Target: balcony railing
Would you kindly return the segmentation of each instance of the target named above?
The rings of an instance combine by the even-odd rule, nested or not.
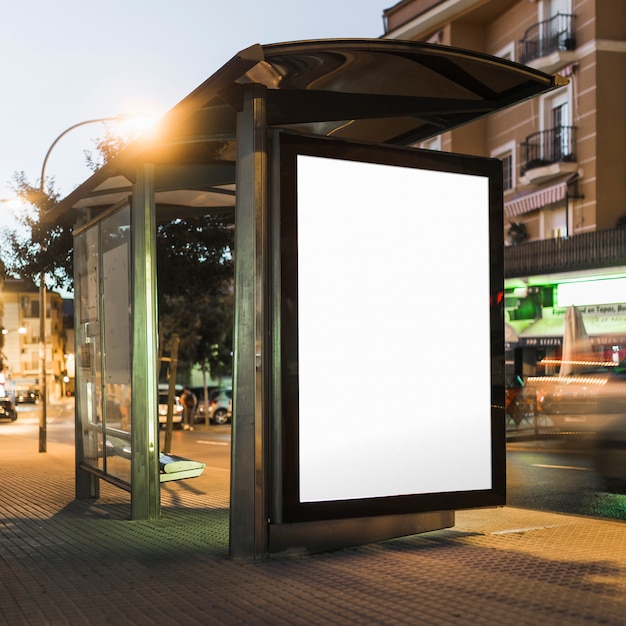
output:
[[[536,59],[547,56],[557,51],[570,51],[576,49],[576,44],[574,28],[574,15],[560,14],[560,13],[549,19],[535,24],[527,29],[523,37],[519,42],[519,55],[520,63],[526,64]]]
[[[520,144],[521,152],[521,160],[520,175],[524,175],[528,170],[559,162],[576,162],[575,150],[576,140],[576,126],[560,126],[552,129],[534,133],[528,136],[525,141]]]
[[[529,242],[505,247],[504,254],[504,268],[505,278],[511,278],[550,273],[626,265],[626,227],[585,233],[565,238],[556,238]]]

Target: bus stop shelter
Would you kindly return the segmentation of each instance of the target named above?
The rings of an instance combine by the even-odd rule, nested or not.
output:
[[[494,160],[430,156],[410,146],[565,84],[563,79],[484,54],[427,43],[381,40],[320,40],[253,46],[240,52],[166,114],[154,135],[135,141],[78,187],[49,214],[49,220],[70,212],[74,223],[77,421],[76,434],[77,498],[98,497],[98,481],[106,480],[130,491],[132,519],[157,519],[160,515],[159,439],[157,415],[157,332],[156,225],[161,221],[212,213],[233,214],[235,226],[235,282],[233,407],[231,477],[230,548],[232,557],[259,558],[291,548],[326,549],[452,526],[455,509],[504,504],[504,341],[501,293],[502,267],[502,193]],[[317,248],[293,233],[304,233],[307,214],[285,209],[285,202],[305,206],[304,194],[318,186],[298,187],[303,167],[317,158],[334,164],[337,145],[342,163],[354,161],[375,165],[379,159],[402,174],[416,154],[423,170],[478,179],[488,208],[481,246],[486,247],[484,307],[478,321],[485,330],[485,387],[479,450],[469,461],[483,467],[484,479],[465,485],[436,481],[421,494],[418,486],[384,488],[352,494],[352,482],[343,492],[315,495],[301,497],[307,472],[316,475],[320,467],[303,463],[304,449],[319,433],[304,434],[308,384],[302,363],[307,322],[303,317],[305,253],[314,258],[313,265],[332,253],[321,240]],[[360,235],[358,210],[344,222],[323,211],[319,226],[332,233],[336,248],[373,235],[375,229]],[[410,282],[427,280],[425,268],[415,267],[397,283],[401,293]],[[383,260],[393,274],[402,274],[389,253]],[[327,173],[314,174],[331,197]],[[321,458],[333,452],[313,447],[312,456]],[[422,190],[409,184],[405,192],[419,197]],[[316,198],[312,213],[328,203]],[[357,377],[348,391],[359,396]],[[368,463],[348,455],[346,464]],[[402,217],[390,209],[386,221]],[[410,315],[396,324],[412,326]],[[441,397],[441,412],[450,413]],[[325,270],[331,283],[333,270]]]

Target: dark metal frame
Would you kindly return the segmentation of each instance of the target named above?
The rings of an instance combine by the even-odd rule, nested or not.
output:
[[[298,344],[298,310],[297,181],[297,155],[323,156],[333,158],[489,177],[489,193],[490,289],[491,307],[485,302],[485,312],[489,310],[491,317],[491,363],[504,362],[504,343],[498,339],[504,336],[503,313],[503,254],[502,166],[500,160],[458,155],[449,153],[367,144],[283,133],[280,137],[280,207],[281,295],[280,317],[281,339],[280,370],[282,412],[274,419],[280,419],[282,436],[282,480],[280,485],[282,505],[277,512],[284,523],[306,522],[377,515],[419,513],[504,504],[506,497],[506,467],[504,453],[504,372],[494,368],[491,374],[491,417],[492,439],[491,446],[492,488],[484,491],[432,493],[337,501],[301,502],[299,497]],[[447,412],[446,403],[442,398],[442,410]]]

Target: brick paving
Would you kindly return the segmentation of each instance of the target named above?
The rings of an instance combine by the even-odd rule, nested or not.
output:
[[[393,625],[571,625],[585,624],[626,625],[626,523],[541,512],[508,507],[457,512],[455,528],[316,555],[273,558],[262,562],[232,561],[228,555],[228,472],[210,472],[192,480],[167,483],[162,486],[162,519],[156,522],[130,521],[129,495],[101,481],[101,497],[95,501],[75,501],[73,446],[49,443],[46,454],[38,454],[36,440],[1,428],[0,436],[0,623],[12,626],[129,624],[188,625]]]

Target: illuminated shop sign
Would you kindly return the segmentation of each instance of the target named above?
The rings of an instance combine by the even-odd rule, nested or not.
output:
[[[595,305],[612,304],[623,299],[626,292],[626,278],[611,278],[598,280],[562,283],[558,285],[556,293],[558,307],[566,307],[572,305]],[[626,312],[624,305],[619,305],[623,307],[622,310]]]

